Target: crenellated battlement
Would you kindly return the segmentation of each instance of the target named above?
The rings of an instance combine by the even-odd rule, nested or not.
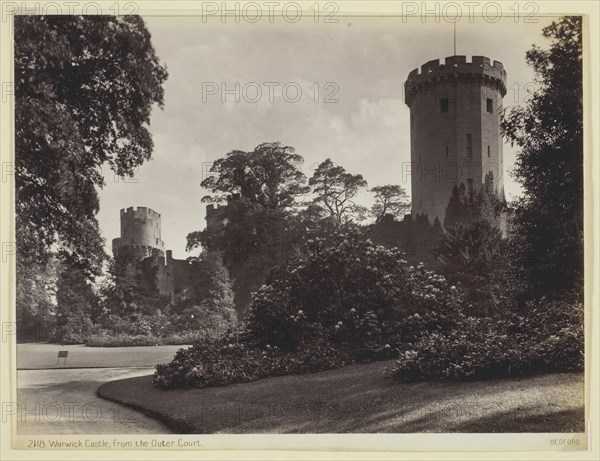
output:
[[[233,194],[227,197],[227,201],[226,204],[222,204],[220,205],[216,203],[212,204],[208,204],[206,207],[206,213],[207,217],[210,215],[214,215],[215,212],[231,204],[240,199],[240,194],[238,193],[233,193]]]
[[[120,220],[121,228],[120,237],[113,239],[113,252],[116,256],[120,248],[129,247],[135,249],[135,253],[143,257],[152,255],[155,251],[162,255],[164,248],[164,243],[161,238],[161,215],[150,208],[140,206],[136,207],[131,207],[120,209]]]
[[[506,95],[506,72],[502,63],[498,61],[492,61],[488,58],[483,56],[473,56],[469,63],[466,56],[451,56],[445,58],[445,62],[441,64],[439,59],[429,61],[422,65],[420,69],[415,69],[409,73],[408,77],[405,83],[405,102],[409,105],[413,95],[417,92],[420,87],[427,84],[442,84],[450,82],[452,80],[482,80],[491,84],[497,86],[502,96]]]
[[[130,207],[121,209],[120,212],[121,217],[126,217],[130,218],[132,217],[161,219],[160,218],[161,215],[150,208],[141,206],[136,207]]]

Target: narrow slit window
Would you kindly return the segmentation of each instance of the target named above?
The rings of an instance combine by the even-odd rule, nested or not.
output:
[[[472,134],[466,134],[466,150],[467,158],[470,159],[471,159],[473,154],[472,150],[473,150],[472,138]]]
[[[490,148],[490,145],[488,145],[487,148],[487,153],[488,159],[491,155]]]
[[[446,112],[448,111],[449,103],[448,98],[441,98],[440,101],[440,108],[441,112]]]
[[[493,99],[491,98],[487,98],[487,112],[489,113],[493,113]]]

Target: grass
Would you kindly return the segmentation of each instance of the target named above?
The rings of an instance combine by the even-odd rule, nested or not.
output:
[[[377,362],[350,366],[320,373],[279,377],[228,386],[200,389],[162,390],[152,385],[152,376],[146,376],[109,382],[98,388],[98,396],[136,408],[162,420],[178,433],[401,433],[424,432],[584,432],[584,379],[582,373],[565,373],[475,382],[429,382],[404,384],[396,383],[383,375],[383,368],[393,362]]]
[[[80,368],[100,368],[105,367],[109,368],[122,367],[154,367],[156,363],[167,362],[171,360],[177,350],[189,346],[148,346],[126,347],[87,347],[83,345],[64,345],[45,343],[25,343],[17,345],[17,369]],[[65,362],[62,358],[57,364],[57,352],[65,349],[69,353]]]

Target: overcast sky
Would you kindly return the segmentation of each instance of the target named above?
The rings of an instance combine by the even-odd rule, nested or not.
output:
[[[101,192],[100,227],[110,253],[112,239],[119,236],[119,209],[131,206],[147,206],[162,214],[162,239],[176,258],[185,258],[186,234],[205,227],[205,206],[200,200],[207,192],[200,187],[204,172],[214,160],[235,149],[249,151],[262,142],[280,141],[295,148],[306,160],[302,170],[309,177],[315,164],[328,157],[351,172],[363,174],[369,185],[400,184],[410,193],[410,180],[402,181],[402,163],[410,161],[409,111],[403,100],[403,84],[409,72],[429,60],[453,55],[453,26],[443,21],[422,23],[418,20],[403,22],[401,18],[340,18],[337,24],[314,23],[311,17],[295,23],[283,22],[234,23],[231,17],[225,25],[217,19],[204,23],[201,17],[145,17],[159,59],[168,66],[169,78],[165,85],[165,108],[153,110],[151,125],[155,146],[152,160],[142,166],[131,183],[116,182],[111,172],[106,172],[106,186]],[[525,53],[534,44],[545,45],[540,29],[551,22],[551,18],[538,18],[538,24],[515,23],[511,17],[492,23],[477,20],[471,24],[465,20],[457,23],[457,55],[483,55],[503,63],[508,75],[508,92],[504,100],[504,107],[523,103],[528,83],[533,81],[533,73],[525,62]],[[234,90],[236,82],[247,92],[236,103],[234,94],[221,94],[221,83]],[[520,189],[506,172],[505,189],[508,200],[518,195]],[[505,144],[505,171],[513,166],[515,149]],[[287,84],[286,98],[282,97],[282,87]],[[325,96],[339,102],[324,103]]]

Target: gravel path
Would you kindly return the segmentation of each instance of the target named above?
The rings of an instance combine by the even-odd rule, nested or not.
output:
[[[18,417],[18,435],[49,434],[99,434],[172,433],[164,424],[142,413],[98,397],[96,391],[99,385],[108,381],[146,375],[153,373],[154,368],[97,368],[91,369],[23,370],[18,371],[17,411]]]
[[[172,433],[164,424],[142,413],[98,397],[96,391],[100,385],[109,381],[152,374],[156,364],[170,361],[177,350],[185,346],[164,346],[95,348],[78,345],[61,346],[57,344],[32,343],[17,345],[17,373],[18,383],[16,412],[18,416],[18,433],[23,435],[44,434],[97,434]],[[57,362],[58,351],[69,351],[66,361]]]

